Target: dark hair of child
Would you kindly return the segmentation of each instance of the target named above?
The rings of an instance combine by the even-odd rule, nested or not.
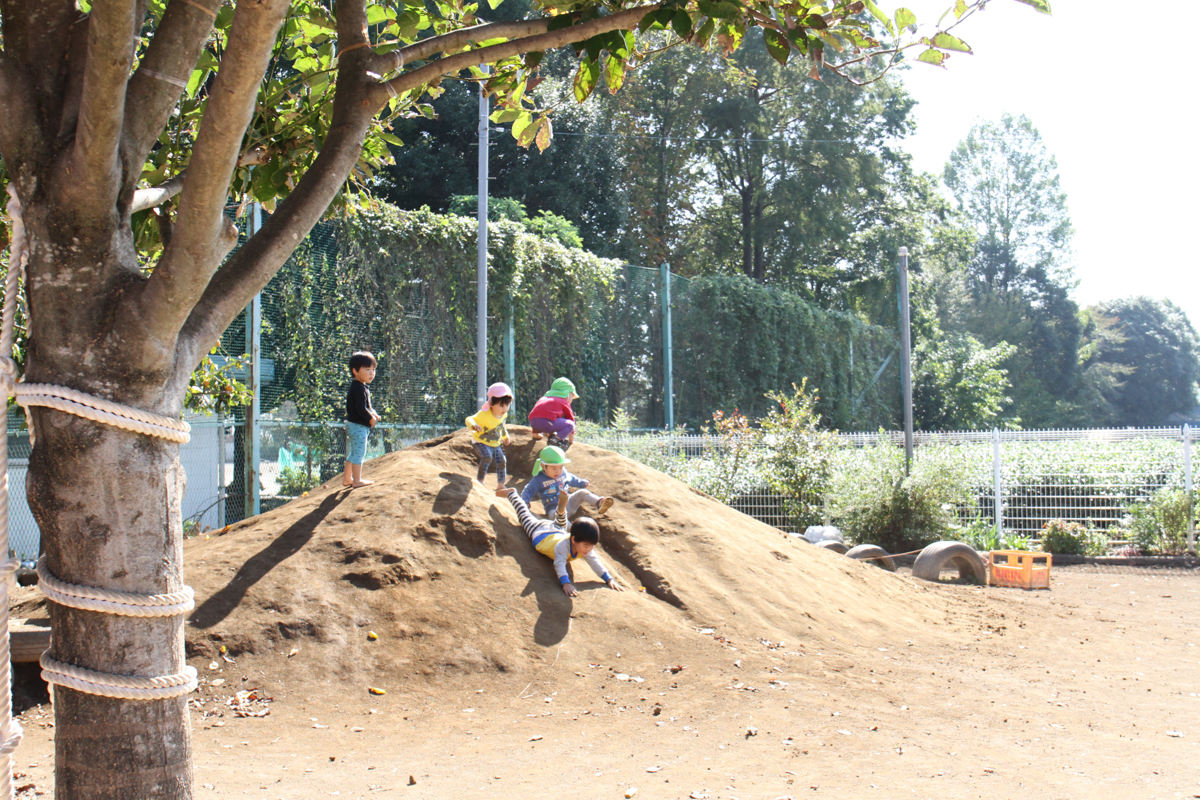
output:
[[[599,540],[599,527],[595,520],[587,517],[580,517],[571,523],[570,530],[570,535],[573,540],[586,543],[597,544]]]
[[[370,352],[364,351],[359,351],[352,354],[349,360],[348,365],[351,373],[358,369],[366,367],[373,367],[377,365],[376,359]]]
[[[511,405],[513,398],[509,395],[505,395],[500,397],[492,397],[489,402],[491,406],[506,404]]]

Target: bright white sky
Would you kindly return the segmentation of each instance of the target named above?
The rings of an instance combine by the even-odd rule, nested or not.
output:
[[[1109,0],[1050,0],[1054,15],[1047,16],[1016,0],[995,0],[954,31],[973,48],[975,54],[954,54],[944,69],[917,63],[903,74],[909,91],[917,101],[918,132],[904,142],[918,169],[940,174],[950,152],[978,119],[997,119],[1004,111],[1029,116],[1057,163],[1075,231],[1076,301],[1083,305],[1134,294],[1169,299],[1186,311],[1194,326],[1200,329],[1200,274],[1193,226],[1200,226],[1200,163],[1196,141],[1200,115],[1194,86],[1195,56],[1184,42],[1188,32],[1200,29],[1200,2],[1172,3],[1168,13],[1156,13],[1138,3]],[[904,5],[915,12],[920,23],[933,24],[954,0],[879,0],[887,12]]]

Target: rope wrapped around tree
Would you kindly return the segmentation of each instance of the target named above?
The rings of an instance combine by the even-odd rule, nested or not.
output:
[[[12,358],[17,302],[28,254],[20,203],[13,184],[9,183],[7,209],[12,222],[9,268],[5,284],[3,312],[0,322],[0,390],[27,410],[32,406],[46,407],[138,434],[186,444],[190,437],[190,427],[186,422],[123,405],[62,386],[22,383],[17,362]],[[39,585],[47,598],[57,604],[96,612],[141,617],[177,616],[189,613],[195,606],[193,589],[185,586],[182,592],[148,595],[68,583],[51,574],[44,556],[38,562]],[[49,683],[90,694],[136,700],[159,700],[188,694],[196,689],[199,680],[195,668],[188,666],[180,673],[164,676],[121,675],[94,671],[55,660],[47,652],[41,656],[42,678]],[[22,727],[12,718],[11,663],[9,628],[9,590],[20,561],[9,557],[0,563],[0,685],[0,797],[12,798],[12,755],[24,735]],[[8,434],[7,413],[0,417],[0,469],[3,477],[0,488],[0,553],[8,553]]]

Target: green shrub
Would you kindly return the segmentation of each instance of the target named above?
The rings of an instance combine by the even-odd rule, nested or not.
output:
[[[283,496],[296,497],[308,491],[319,483],[320,479],[313,476],[302,467],[289,466],[281,469],[279,475],[279,494]]]
[[[1191,521],[1190,516],[1194,507],[1194,499],[1189,505],[1187,493],[1179,488],[1162,487],[1147,502],[1135,504],[1127,508],[1129,516],[1129,537],[1132,545],[1145,554],[1177,555],[1186,552],[1187,534]]]
[[[909,475],[905,476],[905,456],[903,448],[882,441],[865,447],[852,458],[847,458],[834,475],[830,495],[831,517],[853,541],[874,543],[893,553],[913,550],[950,536],[956,520],[955,505],[965,505],[971,501],[970,476],[972,467],[965,450],[951,446],[925,445],[918,452]]]
[[[1058,519],[1051,519],[1043,526],[1040,539],[1041,548],[1044,552],[1065,555],[1103,556],[1109,553],[1109,533],[1087,527],[1079,523]]]
[[[956,529],[952,525],[950,534],[948,538],[965,543],[979,551],[984,551],[1006,549],[1001,546],[1001,537],[997,535],[994,524],[976,516],[976,518]]]
[[[1045,552],[1062,555],[1085,555],[1087,551],[1087,528],[1079,523],[1058,519],[1053,519],[1046,522],[1042,528],[1040,537],[1041,549]]]
[[[818,409],[819,397],[815,390],[808,391],[806,377],[800,385],[792,384],[793,393],[789,395],[770,391],[766,396],[777,404],[760,421],[761,439],[771,452],[766,478],[769,488],[784,497],[784,511],[798,529],[823,522],[823,500],[831,482],[834,452],[837,445],[836,432],[821,429]]]

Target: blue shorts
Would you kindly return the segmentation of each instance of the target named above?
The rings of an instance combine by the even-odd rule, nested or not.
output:
[[[370,427],[347,421],[348,453],[346,461],[353,464],[361,465],[365,457],[367,442],[370,431]]]

